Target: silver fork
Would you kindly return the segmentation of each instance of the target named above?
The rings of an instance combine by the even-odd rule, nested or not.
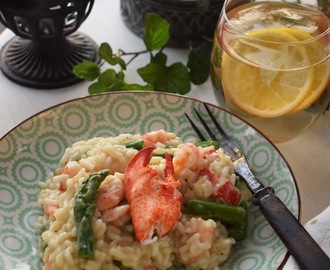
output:
[[[254,196],[252,201],[255,206],[258,206],[261,212],[277,234],[290,253],[295,259],[301,269],[312,270],[330,270],[330,259],[285,205],[274,193],[273,187],[265,187],[255,176],[252,172],[245,154],[240,150],[222,128],[210,110],[208,106],[204,103],[207,112],[212,121],[225,142],[228,155],[230,155],[234,165],[235,171],[244,181]],[[195,109],[198,118],[213,141],[219,141],[199,112]],[[207,140],[188,114],[184,113],[199,138],[203,141]]]

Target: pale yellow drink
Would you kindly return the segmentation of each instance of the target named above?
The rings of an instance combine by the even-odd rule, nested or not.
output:
[[[330,99],[330,61],[329,57],[330,43],[330,20],[323,13],[306,7],[280,2],[271,2],[256,2],[245,4],[224,13],[216,31],[212,56],[211,77],[215,93],[219,103],[225,103],[229,110],[246,120],[275,142],[290,140],[308,128],[324,110]]]

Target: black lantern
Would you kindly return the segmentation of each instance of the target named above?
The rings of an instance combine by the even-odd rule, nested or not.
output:
[[[76,83],[80,81],[72,72],[73,67],[84,60],[99,62],[98,47],[96,43],[87,36],[81,33],[76,31],[88,16],[95,1],[93,0],[0,0],[0,21],[17,35],[7,42],[1,50],[0,68],[7,77],[16,83],[30,87],[47,89],[63,87]]]

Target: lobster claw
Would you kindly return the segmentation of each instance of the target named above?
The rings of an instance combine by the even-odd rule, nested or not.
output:
[[[177,189],[180,185],[175,176],[171,157],[166,153],[166,165],[164,171],[164,178],[161,179],[156,171],[148,166],[152,153],[155,148],[151,146],[141,150],[131,159],[126,168],[124,174],[125,188],[126,198],[130,206],[130,211],[136,238],[139,241],[143,244],[147,244],[151,241],[155,232],[160,237],[166,236],[176,224],[180,216],[180,210],[182,198],[181,194]]]

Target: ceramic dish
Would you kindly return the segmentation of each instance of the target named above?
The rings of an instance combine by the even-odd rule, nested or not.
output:
[[[25,269],[38,270],[43,268],[37,254],[37,235],[34,225],[37,217],[42,211],[37,204],[37,199],[39,191],[38,182],[46,179],[48,174],[57,168],[59,160],[67,147],[77,141],[98,136],[116,136],[122,133],[142,133],[160,128],[177,133],[184,141],[196,135],[185,118],[184,112],[194,116],[193,108],[204,110],[203,103],[197,100],[175,95],[156,92],[120,92],[86,97],[70,101],[51,108],[26,120],[6,135],[0,141],[0,270]],[[299,214],[299,195],[295,180],[288,165],[276,148],[264,137],[257,131],[246,123],[218,107],[210,105],[210,107],[229,134],[248,157],[259,179],[266,185],[272,186],[278,195],[297,218]],[[235,270],[278,269],[286,262],[287,250],[257,208],[251,207],[248,214],[248,237],[243,241],[236,244],[229,259],[220,269],[224,270],[231,269]]]

